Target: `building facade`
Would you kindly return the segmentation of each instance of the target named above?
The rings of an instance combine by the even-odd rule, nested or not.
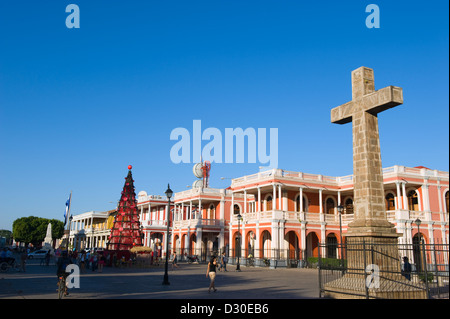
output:
[[[169,239],[169,253],[176,251],[180,260],[196,254],[201,260],[207,260],[210,256],[225,252],[235,263],[237,256],[243,264],[249,256],[254,257],[257,265],[262,265],[268,261],[280,267],[287,266],[293,261],[297,265],[311,257],[323,256],[331,258],[339,257],[338,243],[344,242],[348,224],[353,221],[353,175],[334,177],[276,169],[272,169],[233,179],[229,188],[223,189],[196,187],[174,194],[169,209],[167,196],[149,195],[144,191],[139,192],[137,199],[144,246],[151,247],[158,257],[166,256],[166,240]],[[417,244],[419,240],[417,220],[420,220],[420,239],[427,244],[449,244],[449,173],[418,167],[393,166],[383,169],[384,191],[387,219],[394,224],[399,234],[399,244]],[[114,218],[115,210],[101,213],[89,212],[74,216],[70,228],[70,245],[77,250],[89,248],[105,248]],[[439,257],[448,264],[448,252]],[[328,243],[319,251],[319,243]],[[337,210],[340,205],[344,207],[342,213]],[[166,227],[169,216],[169,235]]]
[[[170,251],[176,251],[180,257],[196,255],[205,260],[211,255],[225,251],[233,261],[238,257],[244,262],[250,255],[260,264],[267,260],[277,261],[278,266],[287,266],[290,260],[298,261],[318,256],[319,242],[329,244],[320,251],[320,255],[335,258],[339,256],[339,250],[332,247],[344,241],[348,224],[353,221],[353,176],[334,177],[277,169],[273,169],[233,179],[229,188],[224,189],[204,188],[199,187],[176,193],[170,211],[170,232],[169,237]],[[401,166],[395,166],[383,169],[386,211],[388,220],[394,224],[400,236],[399,243],[413,244],[419,240],[416,219],[421,220],[420,231],[422,240],[429,244],[448,244],[449,212],[449,173],[420,167],[412,168]],[[142,214],[141,218],[146,238],[145,244],[150,246],[160,242],[163,247],[160,253],[165,254],[165,240],[167,236],[167,199],[152,199],[141,191],[138,201]],[[340,204],[344,207],[342,214],[337,211]]]
[[[167,226],[168,200],[166,196],[156,195],[149,195],[144,191],[140,191],[138,194],[138,210],[140,213],[140,218],[141,228],[144,238],[143,242],[145,247],[151,247],[153,252],[156,253],[160,257],[165,256],[166,250]],[[169,243],[170,241],[170,231],[172,228],[171,221],[173,220],[169,214]],[[170,209],[173,214],[173,203],[171,203]]]
[[[69,224],[69,247],[78,251],[86,249],[91,249],[106,248],[108,237],[110,233],[114,216],[115,210],[103,212],[96,212],[92,211],[76,215],[75,214]]]
[[[348,224],[353,221],[353,176],[333,177],[274,169],[231,180],[231,189],[234,195],[243,194],[247,199],[239,226],[236,220],[236,214],[232,215],[230,221],[230,248],[235,251],[239,249],[244,257],[252,254],[256,259],[305,260],[309,257],[318,257],[319,242],[329,244],[322,247],[321,256],[336,258],[339,254],[337,244],[344,240]],[[418,228],[416,224],[418,218],[421,222],[420,227],[421,239],[428,244],[448,244],[449,198],[449,176],[447,172],[442,172],[421,167],[410,168],[399,165],[383,169],[384,191],[387,219],[394,224],[399,234],[399,244],[415,244],[418,240]],[[337,208],[341,204],[345,210],[340,215]],[[243,236],[239,246],[239,236]],[[253,200],[246,196],[253,195]],[[448,264],[448,256],[444,257]]]

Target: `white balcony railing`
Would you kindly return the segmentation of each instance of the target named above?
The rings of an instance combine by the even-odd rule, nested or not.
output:
[[[317,181],[323,183],[338,185],[342,185],[351,184],[353,181],[353,175],[342,176],[340,177],[326,176],[319,174],[314,174],[276,169],[273,169],[245,176],[238,178],[232,179],[231,186],[236,187],[259,181],[270,180],[276,177],[280,177],[288,180],[311,181]],[[413,168],[395,165],[395,166],[384,168],[383,173],[384,177],[388,177],[392,175],[402,175],[419,176],[424,177],[424,176],[444,178],[449,178],[449,173],[444,171],[432,170],[424,168]]]
[[[174,221],[173,224],[175,229],[185,228],[190,227],[194,228],[208,226],[217,227],[219,228],[224,226],[224,221],[216,219],[193,219],[189,220],[182,220]]]
[[[308,212],[300,213],[301,212],[272,210],[270,211],[252,212],[244,214],[242,221],[246,223],[258,220],[262,220],[283,219],[287,221],[304,221],[313,223],[324,222],[333,225],[339,224],[339,214],[324,214]],[[398,210],[386,211],[386,216],[388,221],[393,222],[400,219],[413,221],[418,218],[427,223],[429,216],[424,212],[418,211]],[[354,220],[354,214],[342,214],[341,219],[342,225],[347,225]],[[236,218],[233,218],[233,224],[236,224]]]

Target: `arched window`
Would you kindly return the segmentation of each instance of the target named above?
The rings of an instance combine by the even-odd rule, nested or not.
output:
[[[445,194],[445,198],[446,212],[449,213],[449,193],[450,193],[448,190]]]
[[[215,208],[214,204],[211,204],[209,208],[209,216],[208,216],[209,218],[207,219],[215,219]]]
[[[348,198],[345,202],[345,212],[343,213],[348,214],[353,214],[354,210],[353,209],[353,200],[350,198]]]
[[[393,194],[392,193],[388,193],[385,197],[386,209],[387,211],[394,210],[395,210],[395,199]]]
[[[300,211],[300,195],[297,195],[295,199],[296,205],[296,209],[299,213]],[[307,212],[308,210],[307,203],[305,199],[305,197],[303,197],[302,200],[303,208],[303,212]]]
[[[234,215],[238,215],[240,213],[240,209],[239,205],[235,204],[234,205],[233,211]]]
[[[418,196],[416,191],[414,190],[410,190],[412,191],[409,191],[407,196],[408,200],[408,204],[409,210],[416,211],[420,210],[419,209],[418,202]]]
[[[266,205],[267,209],[265,210],[269,211],[272,210],[272,197],[270,196],[268,196],[266,200]]]
[[[335,204],[334,200],[332,198],[328,198],[326,201],[326,213],[329,214],[334,214],[334,210]]]

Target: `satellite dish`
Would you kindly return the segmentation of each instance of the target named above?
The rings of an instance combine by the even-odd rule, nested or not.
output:
[[[193,182],[192,187],[193,188],[202,188],[203,186],[203,180],[197,180]]]
[[[202,178],[203,176],[203,172],[202,168],[203,164],[202,163],[198,163],[194,165],[193,170],[194,175],[198,178]]]

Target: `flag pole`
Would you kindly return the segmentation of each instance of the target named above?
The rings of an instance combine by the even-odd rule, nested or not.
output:
[[[69,249],[70,233],[71,223],[70,214],[71,204],[72,190],[71,190],[69,198],[69,202],[68,209],[67,213],[66,220],[68,219],[69,220],[68,224],[67,240],[67,244],[66,249],[68,253]]]

